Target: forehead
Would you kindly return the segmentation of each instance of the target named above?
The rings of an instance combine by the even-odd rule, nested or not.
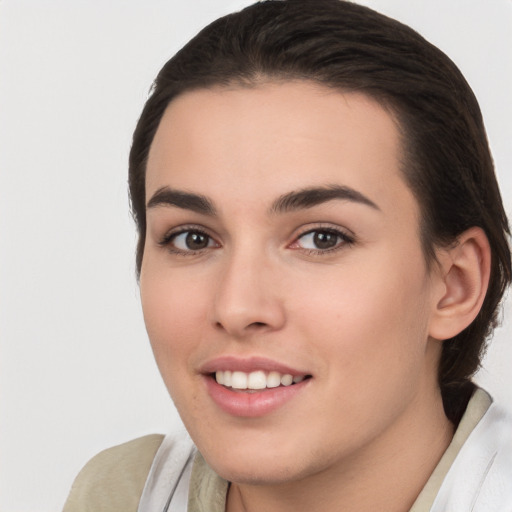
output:
[[[335,184],[351,187],[392,206],[396,201],[396,193],[411,195],[400,171],[401,142],[397,123],[392,113],[368,96],[352,92],[345,93],[307,82],[264,83],[260,86],[204,89],[187,92],[172,101],[165,112],[152,144],[148,160],[146,189],[148,197],[162,186],[170,186],[214,197],[229,197],[228,191],[236,189],[238,197],[250,200],[257,194],[261,202],[267,193],[269,202],[274,196],[302,187]]]

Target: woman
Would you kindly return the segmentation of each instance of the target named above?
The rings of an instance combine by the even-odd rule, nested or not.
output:
[[[487,393],[470,382],[496,319],[498,305],[511,277],[509,231],[477,102],[462,75],[447,57],[409,28],[366,8],[339,0],[289,0],[262,2],[212,23],[163,67],[135,130],[130,159],[130,195],[139,233],[137,261],[145,321],[157,363],[190,437],[150,436],[104,452],[90,462],[77,479],[65,510],[191,510],[195,511],[382,510],[396,511],[509,510],[512,505],[511,487],[503,484],[511,477],[511,423]]]

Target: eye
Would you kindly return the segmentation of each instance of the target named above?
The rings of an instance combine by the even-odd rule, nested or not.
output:
[[[335,250],[346,244],[352,244],[355,240],[343,232],[342,231],[330,228],[328,228],[310,230],[298,237],[291,247],[294,248],[304,249],[308,251],[317,252],[325,252]]]
[[[196,229],[185,229],[180,231],[171,233],[165,236],[160,245],[168,247],[171,252],[178,253],[191,253],[201,251],[205,249],[218,247],[217,243],[213,238],[203,231]]]

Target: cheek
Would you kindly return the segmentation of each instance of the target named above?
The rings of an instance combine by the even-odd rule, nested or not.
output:
[[[194,348],[202,337],[202,332],[206,316],[205,294],[201,292],[201,286],[193,285],[178,277],[161,272],[148,272],[141,273],[141,279],[140,283],[142,307],[147,331],[157,363],[166,383],[174,375],[186,370],[188,361],[187,356]]]
[[[296,316],[301,322],[301,330],[308,342],[312,360],[321,361],[322,366],[319,378],[329,391],[324,394],[327,408],[332,416],[332,425],[347,424],[347,432],[354,434],[352,428],[373,434],[383,425],[391,422],[418,392],[429,375],[435,373],[424,358],[428,336],[425,300],[428,288],[420,264],[416,270],[405,274],[388,266],[385,272],[382,266],[378,272],[347,272],[339,282],[344,286],[331,284],[318,291]],[[339,436],[334,426],[331,435]]]
[[[383,255],[367,265],[347,265],[328,280],[311,280],[308,284],[309,293],[306,300],[297,306],[296,317],[301,319],[301,328],[308,338],[318,340],[318,348],[326,351],[332,358],[337,360],[337,366],[348,373],[367,378],[369,373],[381,376],[388,371],[398,373],[420,363],[428,338],[428,306],[429,288],[421,254],[413,260],[403,261],[395,257]]]
[[[194,352],[204,337],[202,333],[206,315],[201,302],[201,296],[197,292],[198,286],[189,286],[184,282],[166,277],[164,272],[157,275],[141,274],[141,298],[146,327],[156,362],[166,387],[174,402],[180,414],[186,413],[184,421],[190,422],[189,417],[200,416],[201,407],[198,403],[197,388],[190,379],[192,369],[191,364]]]

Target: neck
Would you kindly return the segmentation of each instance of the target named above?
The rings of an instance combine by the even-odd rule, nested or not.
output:
[[[405,512],[410,509],[448,446],[453,436],[453,426],[444,413],[441,395],[438,391],[427,404],[424,399],[418,399],[391,428],[347,460],[340,461],[337,465],[297,481],[269,485],[231,484],[225,512],[254,512],[262,510],[269,512],[283,512],[305,510],[339,511],[341,503],[344,510],[355,512]]]

